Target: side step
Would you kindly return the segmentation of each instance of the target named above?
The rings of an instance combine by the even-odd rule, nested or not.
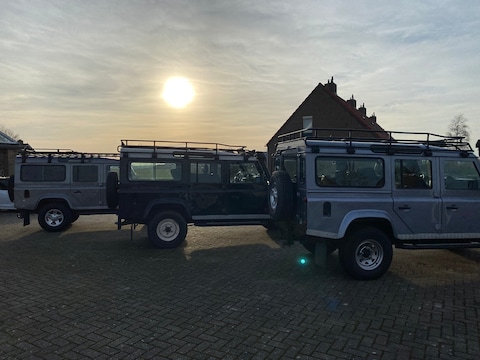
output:
[[[199,227],[218,226],[235,226],[256,225],[263,225],[265,224],[265,220],[240,220],[238,221],[207,221],[193,222],[194,225]]]
[[[472,241],[470,242],[461,242],[439,243],[402,243],[394,245],[396,248],[405,249],[443,249],[466,248],[480,248],[480,241]]]

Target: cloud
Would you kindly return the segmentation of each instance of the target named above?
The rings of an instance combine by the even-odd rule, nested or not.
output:
[[[347,98],[354,94],[360,104],[365,102],[369,112],[376,112],[380,125],[390,129],[412,130],[417,128],[438,130],[441,124],[445,129],[453,116],[460,112],[472,120],[480,115],[477,67],[480,42],[479,6],[470,2],[407,1],[394,5],[380,1],[337,2],[328,4],[317,1],[292,2],[288,1],[164,1],[144,0],[94,1],[78,2],[27,0],[3,2],[0,18],[0,122],[19,133],[30,143],[75,142],[81,145],[81,133],[92,146],[116,147],[118,140],[128,135],[208,141],[233,140],[258,149],[269,139],[319,82],[326,82],[333,74],[341,96]],[[160,95],[164,81],[171,76],[185,76],[193,82],[197,96],[188,108],[175,112],[163,104]],[[192,139],[192,128],[202,139]]]

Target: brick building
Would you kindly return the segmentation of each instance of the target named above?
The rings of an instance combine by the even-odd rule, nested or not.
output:
[[[279,129],[267,143],[269,159],[274,154],[278,136],[298,130],[311,128],[322,129],[355,129],[372,131],[372,133],[365,132],[365,136],[381,138],[387,138],[383,128],[378,123],[375,115],[367,116],[367,110],[363,104],[358,109],[356,101],[353,96],[347,100],[340,98],[337,94],[337,85],[334,83],[333,78],[324,85],[319,83],[296,110]],[[329,136],[328,131],[325,131],[325,136]],[[363,136],[360,132],[359,136]]]

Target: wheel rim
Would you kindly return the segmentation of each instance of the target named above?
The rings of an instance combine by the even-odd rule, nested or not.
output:
[[[64,221],[64,216],[63,212],[57,209],[50,209],[45,215],[45,222],[48,226],[53,227],[57,227],[61,225]]]
[[[384,255],[383,249],[380,243],[372,239],[366,240],[360,243],[357,248],[355,254],[355,260],[357,264],[361,269],[366,270],[372,270],[378,267],[382,263]]]
[[[180,228],[179,224],[175,221],[171,219],[162,219],[157,226],[156,231],[158,238],[164,241],[168,242],[173,241],[177,238],[180,233]]]
[[[272,187],[270,191],[270,197],[269,195],[270,202],[270,206],[272,210],[276,210],[276,209],[278,202],[278,191],[276,187]]]

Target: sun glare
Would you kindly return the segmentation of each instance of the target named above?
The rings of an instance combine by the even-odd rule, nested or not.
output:
[[[177,108],[183,108],[190,103],[193,99],[194,95],[194,91],[193,87],[190,82],[186,79],[181,77],[174,77],[167,80],[164,86],[162,94],[162,98],[171,106]]]

